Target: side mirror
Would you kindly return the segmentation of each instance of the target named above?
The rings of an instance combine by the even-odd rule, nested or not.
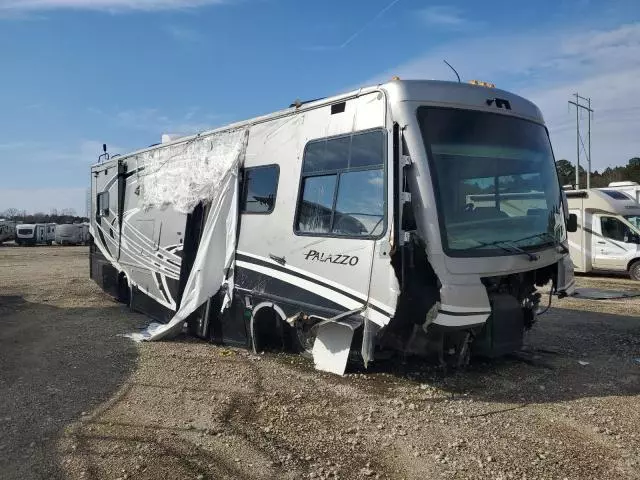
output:
[[[569,217],[567,221],[567,231],[571,233],[576,232],[578,227],[577,220],[577,215],[575,214],[569,214]]]

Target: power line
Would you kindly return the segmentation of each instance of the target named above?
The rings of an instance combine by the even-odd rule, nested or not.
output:
[[[580,152],[581,142],[583,151],[585,150],[583,140],[580,131],[580,111],[588,111],[588,151],[585,151],[588,166],[587,170],[586,187],[588,190],[590,187],[591,163],[591,118],[594,111],[591,107],[591,98],[583,97],[576,93],[572,95],[575,97],[575,101],[569,100],[568,103],[576,107],[576,168],[575,172],[576,178],[576,189],[579,189],[579,174]]]

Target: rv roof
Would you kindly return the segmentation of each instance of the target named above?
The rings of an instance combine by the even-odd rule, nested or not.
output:
[[[454,108],[472,108],[495,112],[497,108],[489,106],[496,98],[508,100],[511,106],[511,110],[501,109],[499,113],[523,117],[543,124],[543,118],[540,111],[535,104],[519,96],[503,90],[465,83],[433,80],[394,80],[388,83],[372,86],[364,87],[357,90],[335,96],[302,103],[284,110],[223,126],[219,128],[183,137],[164,143],[129,153],[118,157],[120,159],[140,154],[144,152],[172,145],[188,142],[198,137],[204,137],[228,130],[232,130],[271,120],[298,112],[302,112],[323,106],[346,101],[370,93],[378,91],[384,91],[397,102],[407,102],[411,101],[427,103],[431,105]],[[108,165],[108,161],[101,164],[97,163],[93,166]]]

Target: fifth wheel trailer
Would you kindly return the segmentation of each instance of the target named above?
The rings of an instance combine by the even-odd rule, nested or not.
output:
[[[397,80],[334,97],[293,105],[286,110],[160,145],[96,163],[91,169],[91,277],[107,291],[158,321],[176,325],[185,319],[194,333],[218,342],[252,347],[281,346],[311,352],[318,368],[341,372],[350,350],[359,351],[367,365],[381,350],[392,349],[419,354],[437,354],[442,362],[461,364],[471,355],[498,356],[521,348],[524,333],[534,325],[542,296],[536,288],[551,282],[559,297],[572,293],[574,285],[572,265],[568,255],[567,231],[572,225],[557,177],[550,141],[539,108],[522,97],[495,88],[451,82]],[[517,210],[506,211],[500,199],[503,193],[536,193]],[[467,199],[472,193],[495,197],[491,208],[472,208]],[[322,364],[339,356],[340,368]]]
[[[16,243],[19,245],[51,245],[55,239],[56,224],[50,223],[38,223],[36,224],[21,224],[16,227]]]
[[[89,236],[88,229],[88,225],[84,224],[65,224],[56,226],[55,237],[55,243],[59,245],[84,245],[88,244]]]
[[[627,195],[616,190],[604,189],[592,189],[588,190],[569,190],[565,192],[568,199],[569,212],[578,216],[578,230],[569,234],[569,246],[575,270],[579,272],[603,271],[623,273],[628,273],[634,280],[640,280],[640,204]]]

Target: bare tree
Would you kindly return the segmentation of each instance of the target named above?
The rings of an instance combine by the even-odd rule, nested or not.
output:
[[[76,216],[76,212],[75,209],[71,208],[66,208],[68,209],[63,209],[61,213],[64,216],[69,216],[74,217]]]
[[[58,212],[57,208],[51,208],[50,213],[51,216],[58,216]]]
[[[7,208],[2,214],[2,216],[8,219],[14,219],[18,216],[19,212],[19,210],[15,208]]]

